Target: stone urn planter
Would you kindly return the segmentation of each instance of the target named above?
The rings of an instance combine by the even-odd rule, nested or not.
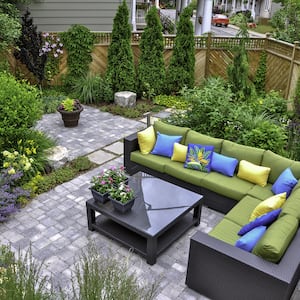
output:
[[[83,110],[83,106],[80,104],[79,100],[67,98],[63,101],[62,102],[57,109],[57,111],[61,114],[63,122],[65,127],[74,127],[78,126],[78,123],[80,118],[80,114]]]

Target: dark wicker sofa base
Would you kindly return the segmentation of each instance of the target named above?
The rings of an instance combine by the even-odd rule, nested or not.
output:
[[[300,273],[299,263],[300,259],[300,234],[298,229],[297,233],[282,259],[278,264],[272,263],[245,251],[225,243],[202,232],[197,232],[191,239],[186,281],[188,287],[214,300],[241,300],[282,300],[290,298],[298,282]]]
[[[282,259],[278,264],[272,263],[250,253],[235,247],[202,232],[197,232],[191,239],[186,281],[187,286],[203,295],[215,300],[277,300],[289,299],[293,292],[299,280],[300,270],[300,234],[298,229],[297,233]],[[133,174],[139,171],[145,172],[156,177],[203,195],[204,199],[204,205],[225,214],[236,205],[236,201],[201,187],[189,183],[176,178],[168,174],[162,173],[134,162],[130,160],[130,153],[139,149],[137,138],[137,134],[132,134],[124,139],[124,165],[129,174]]]

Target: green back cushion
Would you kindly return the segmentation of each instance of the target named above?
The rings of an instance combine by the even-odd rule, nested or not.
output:
[[[287,199],[283,205],[281,215],[288,215],[286,214],[292,215],[298,219],[299,221],[300,219],[300,190],[299,188],[295,190],[291,193],[291,194]]]
[[[180,143],[183,144],[185,143],[186,135],[189,130],[189,128],[185,127],[181,127],[169,124],[163,122],[158,120],[154,122],[154,126],[153,124],[156,133],[159,132],[166,135],[178,136],[182,136]]]
[[[298,227],[298,220],[293,216],[289,215],[285,215],[278,219],[272,224],[270,226],[254,248],[252,252],[257,255],[271,262],[277,263],[282,257],[297,231]]]
[[[266,150],[263,156],[262,163],[261,165],[267,167],[271,168],[271,169],[268,180],[270,183],[274,183],[279,176],[284,170],[292,165],[294,161],[291,160],[287,158],[285,158],[277,154],[276,154],[269,150]],[[294,176],[296,176],[295,173]]]
[[[239,160],[239,161],[244,160],[246,160],[254,164],[259,165],[260,165],[262,160],[263,154],[265,150],[248,146],[241,145],[230,141],[224,140],[223,144],[222,145],[221,154],[228,156],[233,157]]]
[[[220,151],[223,141],[224,140],[208,136],[197,132],[193,130],[189,130],[191,131],[188,131],[185,142],[186,145],[191,144],[211,145],[214,146],[214,151],[218,153],[220,153]]]

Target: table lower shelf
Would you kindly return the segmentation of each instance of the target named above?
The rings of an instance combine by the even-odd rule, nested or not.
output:
[[[121,243],[131,249],[145,257],[148,255],[147,250],[147,236],[143,236],[115,222],[108,218],[103,215],[96,216],[96,222],[90,225],[93,229]],[[182,217],[170,228],[165,231],[157,237],[157,246],[156,257],[162,253],[166,249],[189,229],[194,226],[198,222],[193,217],[193,213],[188,213]]]

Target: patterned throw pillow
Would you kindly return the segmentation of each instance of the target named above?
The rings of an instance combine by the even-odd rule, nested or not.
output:
[[[211,161],[214,149],[214,146],[195,144],[188,144],[188,147],[187,154],[184,166],[186,168],[197,170],[204,172],[209,173],[211,169]]]

